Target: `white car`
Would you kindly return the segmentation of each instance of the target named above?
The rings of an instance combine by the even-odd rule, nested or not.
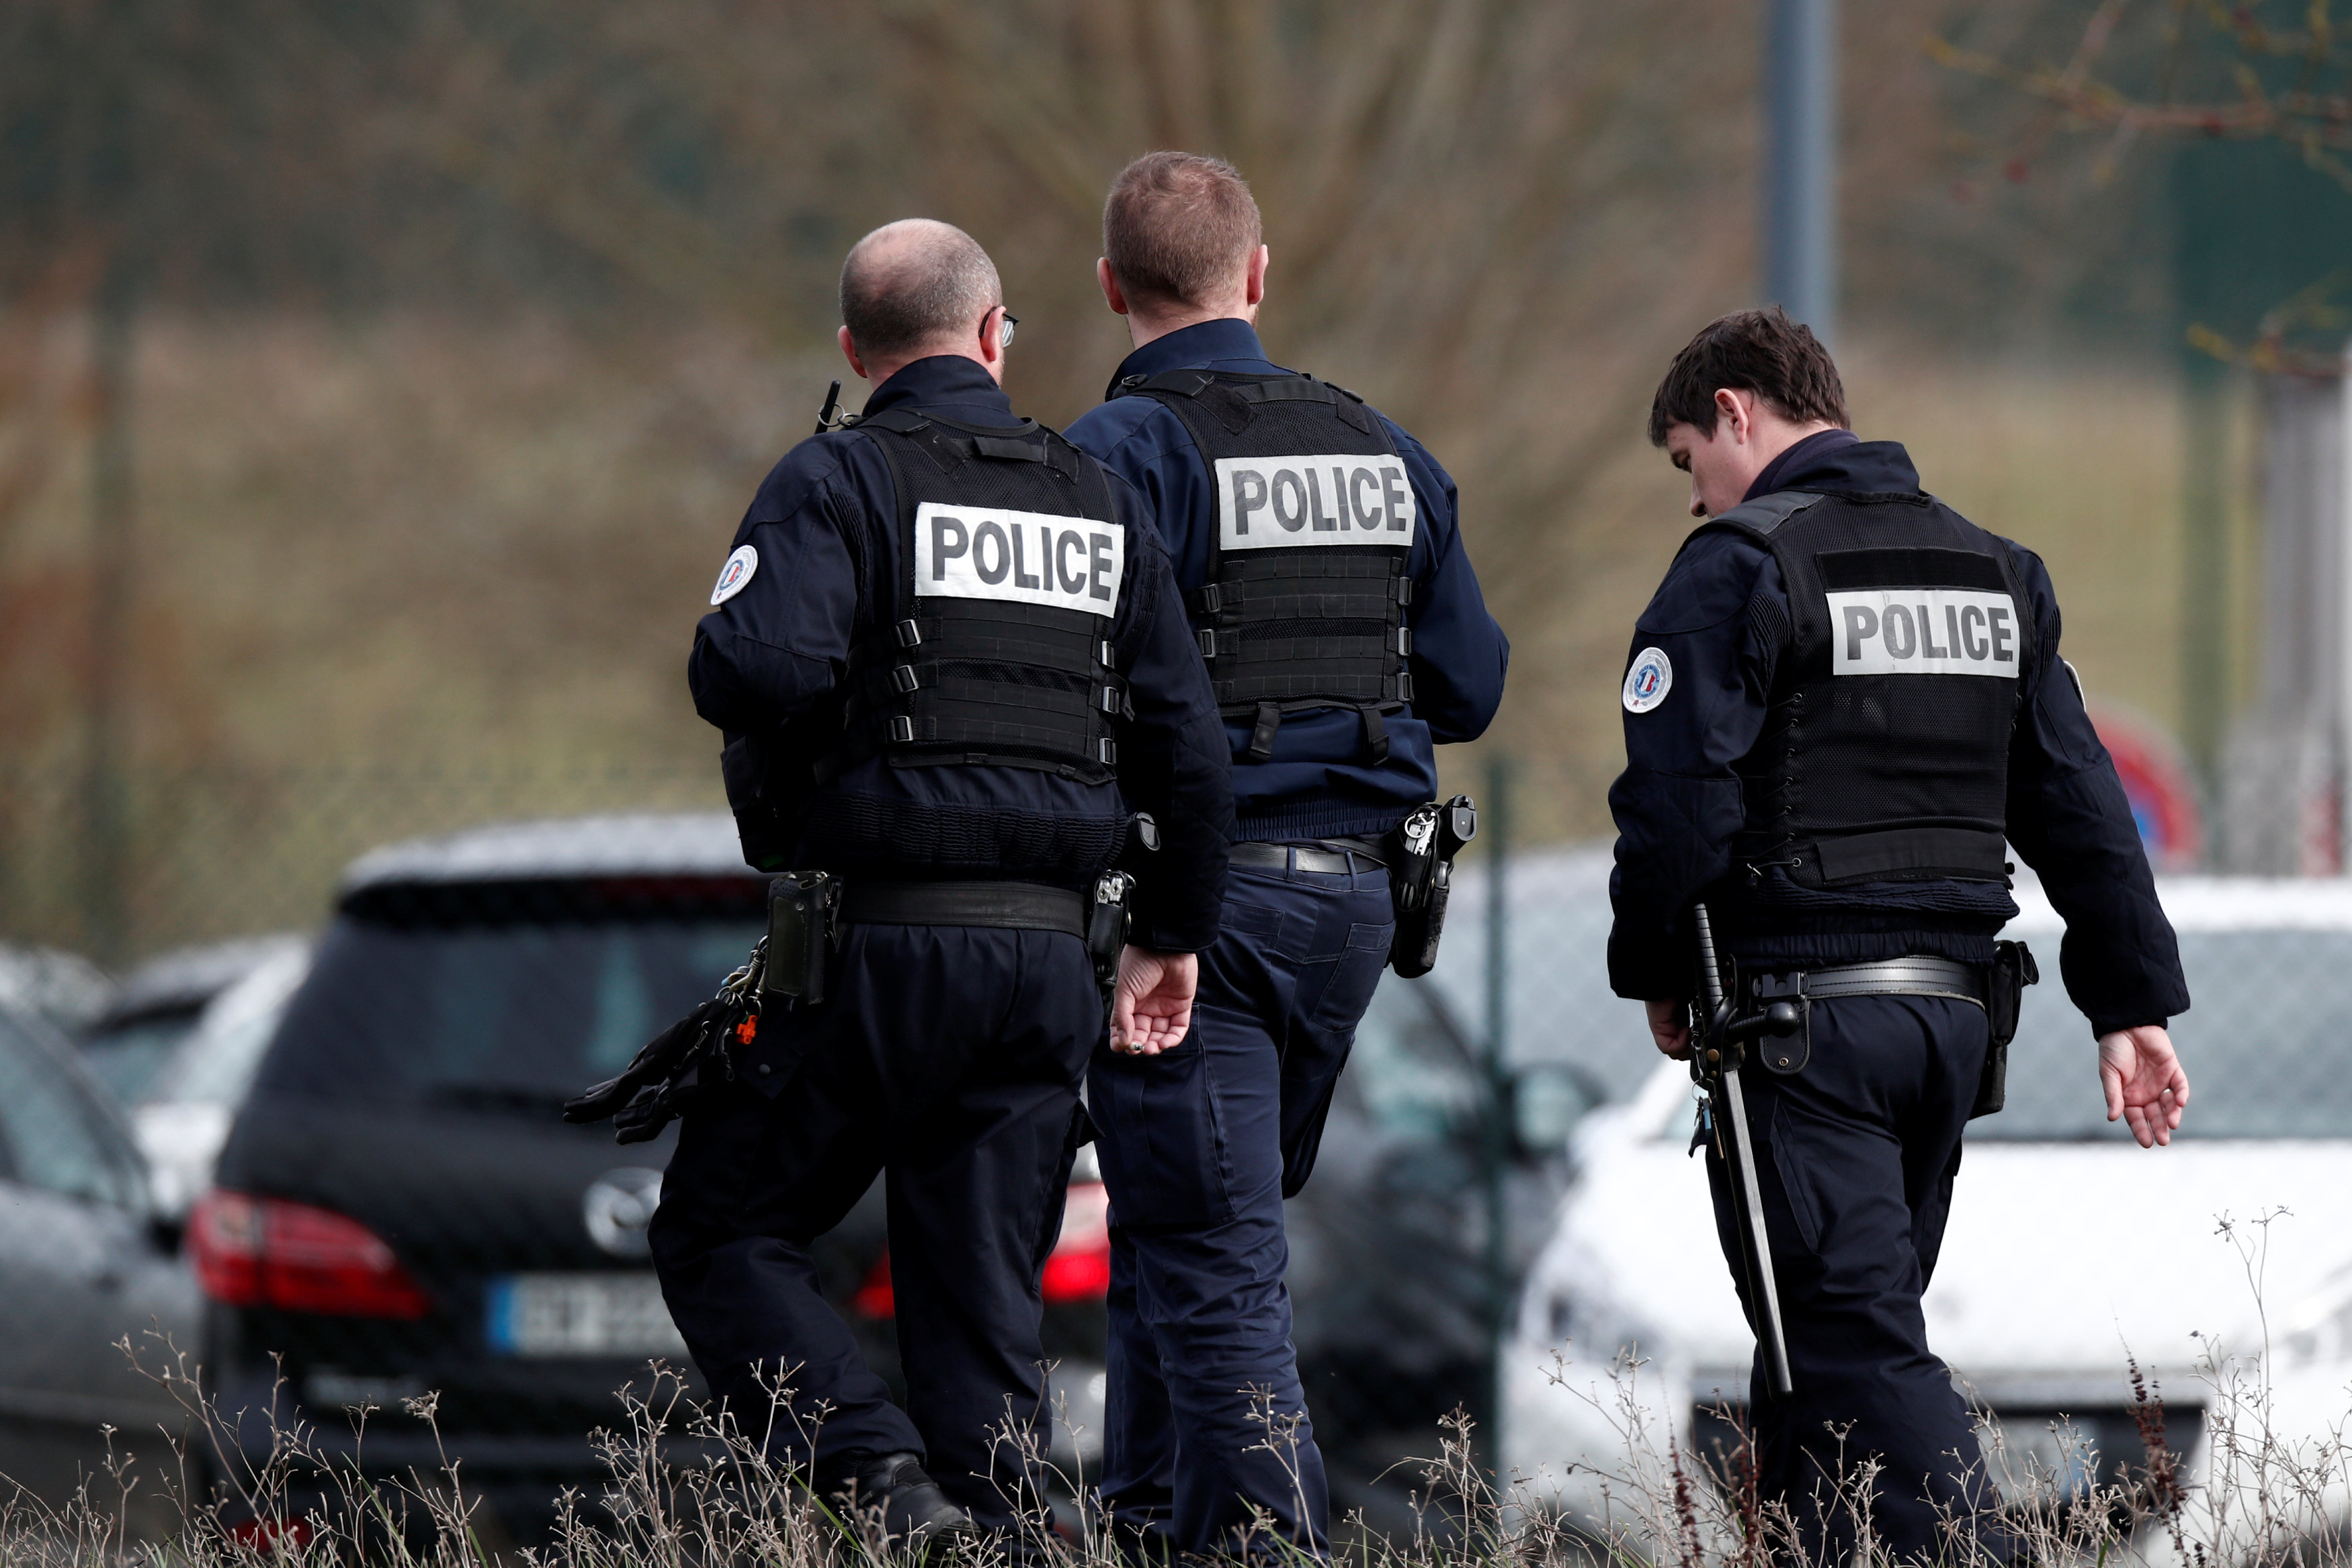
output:
[[[155,1208],[169,1219],[184,1218],[210,1178],[236,1116],[288,1004],[310,970],[313,943],[307,936],[268,938],[244,975],[211,998],[192,1030],[178,1043],[129,1114],[138,1145],[148,1163]]]
[[[2021,916],[2006,934],[2032,943],[2045,978],[2029,992],[2010,1061],[2007,1109],[1971,1124],[1941,1257],[1924,1303],[1930,1343],[2004,1436],[1988,1460],[2012,1490],[2030,1473],[2070,1490],[2143,1454],[2131,1413],[2130,1364],[2160,1387],[2172,1447],[2187,1453],[2192,1482],[2210,1474],[2209,1431],[2225,1409],[2244,1425],[2231,1393],[2257,1399],[2283,1445],[2332,1445],[2352,1406],[2352,882],[2162,879],[2158,891],[2178,930],[2195,1008],[2172,1026],[2193,1089],[2187,1116],[2171,1147],[2143,1151],[2105,1116],[2092,1036],[2058,981],[2060,921],[2037,887],[2020,887]],[[1587,1117],[1574,1143],[1579,1174],[1527,1285],[1503,1354],[1503,1462],[1558,1507],[1593,1519],[1603,1510],[1600,1478],[1579,1465],[1624,1471],[1628,1417],[1644,1424],[1654,1448],[1706,1451],[1718,1403],[1744,1404],[1753,1344],[1716,1236],[1703,1160],[1689,1155],[1694,1102],[1685,1066],[1662,1061],[1640,1093]],[[1646,1040],[1639,1003],[1626,1002],[1607,1027]]]

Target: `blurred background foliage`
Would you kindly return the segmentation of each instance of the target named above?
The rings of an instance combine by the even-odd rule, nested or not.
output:
[[[137,948],[184,933],[207,873],[163,898],[163,824],[201,779],[262,805],[171,850],[268,866],[289,910],[227,923],[303,917],[341,855],[447,793],[475,817],[654,800],[718,804],[714,736],[693,716],[681,677],[693,624],[745,500],[835,377],[834,278],[847,244],[880,221],[921,213],[964,225],[995,255],[1022,330],[1008,383],[1021,409],[1059,425],[1090,407],[1127,345],[1091,283],[1102,190],[1131,155],[1171,144],[1229,155],[1254,180],[1275,260],[1262,329],[1275,357],[1356,388],[1424,438],[1456,476],[1472,556],[1516,647],[1511,694],[1490,742],[1521,759],[1523,833],[1598,832],[1619,757],[1615,691],[1630,623],[1685,529],[1683,484],[1642,438],[1648,393],[1673,350],[1706,319],[1753,300],[1758,8],[1745,0],[16,0],[0,10],[0,767],[42,786],[0,791],[0,895],[6,932]],[[2196,736],[2245,679],[2245,401],[2223,360],[2296,310],[2322,334],[2352,231],[2352,193],[2305,120],[2185,126],[2123,110],[2342,89],[2324,3],[2210,6],[2198,0],[1875,0],[1842,16],[1843,361],[1858,429],[1910,444],[1931,489],[2045,553],[2068,606],[2069,651],[2095,693]],[[2221,542],[2183,576],[2184,518],[2203,504]],[[254,837],[320,815],[344,826],[289,848]],[[1447,761],[1470,784],[1479,747]]]

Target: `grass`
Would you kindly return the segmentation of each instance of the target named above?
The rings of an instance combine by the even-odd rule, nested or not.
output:
[[[592,1437],[605,1473],[598,1485],[561,1494],[552,1541],[534,1549],[505,1543],[457,1458],[404,1476],[371,1473],[364,1461],[373,1406],[352,1409],[352,1441],[324,1441],[318,1427],[273,1410],[223,1412],[206,1399],[188,1358],[164,1346],[161,1362],[140,1369],[169,1390],[186,1418],[174,1452],[216,1479],[200,1492],[119,1459],[61,1501],[20,1492],[0,1508],[0,1562],[26,1568],[488,1568],[495,1563],[546,1568],[897,1568],[924,1561],[1034,1568],[1127,1568],[1134,1560],[1104,1528],[1080,1478],[1055,1469],[1035,1434],[1007,1427],[999,1437],[1020,1525],[1014,1536],[929,1551],[885,1533],[877,1513],[816,1495],[806,1472],[772,1460],[737,1425],[690,1401],[681,1378],[656,1364],[647,1385],[621,1391],[622,1422]],[[1634,1394],[1644,1364],[1630,1354],[1618,1359],[1607,1411],[1619,1450],[1579,1477],[1580,1507],[1559,1507],[1561,1474],[1497,1478],[1479,1463],[1474,1426],[1459,1412],[1433,1434],[1431,1454],[1398,1464],[1413,1489],[1413,1527],[1384,1535],[1342,1521],[1337,1557],[1353,1568],[1867,1568],[1892,1560],[1873,1529],[1873,1496],[1887,1479],[1864,1458],[1822,1499],[1854,1541],[1853,1557],[1810,1561],[1786,1506],[1760,1495],[1752,1453],[1728,1410],[1735,1441],[1696,1455]],[[2162,1390],[2128,1364],[2139,1452],[2085,1466],[2081,1436],[2062,1424],[2055,1463],[2045,1443],[2014,1447],[1993,1427],[1979,1461],[2000,1490],[2012,1563],[2239,1568],[2346,1568],[2352,1561],[2352,1451],[2340,1420],[2315,1437],[2282,1434],[2265,1352],[2245,1358],[2209,1355],[2200,1367],[2203,1445],[2192,1458],[2171,1446]],[[1275,1564],[1305,1559],[1264,1517],[1230,1555]],[[167,1492],[178,1527],[159,1540],[134,1528],[135,1500],[149,1485]],[[1990,1563],[1966,1521],[1947,1516],[1944,1563]],[[1264,1447],[1279,1455],[1296,1450],[1290,1429],[1268,1413]],[[258,1454],[240,1454],[233,1429],[257,1419],[268,1438]],[[2264,1226],[2231,1237],[2257,1279]],[[402,1402],[438,1437],[436,1396]]]

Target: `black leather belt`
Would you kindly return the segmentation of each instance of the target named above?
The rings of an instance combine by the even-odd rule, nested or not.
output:
[[[1899,958],[1790,972],[1769,972],[1750,975],[1748,987],[1753,996],[1780,999],[1799,997],[1815,1000],[1869,996],[1916,996],[1945,998],[1985,1007],[1988,991],[1983,967],[1927,956],[1908,956]]]
[[[1254,841],[1238,842],[1231,846],[1230,862],[1233,865],[1255,869],[1284,870],[1293,869],[1318,873],[1347,874],[1360,868],[1353,862],[1363,860],[1375,866],[1386,864],[1383,856],[1366,841],[1344,840],[1320,841],[1314,844],[1290,844]]]
[[[1087,928],[1087,904],[1081,894],[1033,883],[1004,882],[948,882],[933,883],[851,881],[845,886],[837,918],[848,924],[953,925],[1061,932],[1085,939]]]

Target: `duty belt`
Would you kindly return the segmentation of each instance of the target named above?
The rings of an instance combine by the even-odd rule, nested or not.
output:
[[[1987,993],[1983,967],[1938,957],[1910,955],[1897,958],[1799,971],[1751,973],[1748,988],[1758,999],[1826,999],[1871,996],[1923,996],[1965,1001],[1984,1008]]]
[[[1345,875],[1360,868],[1354,862],[1360,859],[1374,865],[1386,865],[1386,852],[1368,841],[1339,839],[1307,844],[1249,841],[1232,844],[1229,856],[1231,865],[1254,869],[1287,870]]]
[[[1085,939],[1088,927],[1087,900],[1077,892],[1032,883],[1010,882],[905,882],[858,880],[848,883],[842,894],[838,918],[844,924],[969,926],[1060,932]]]
[[[1827,967],[1810,970],[1749,973],[1742,977],[1741,988],[1755,1006],[1792,1003],[1796,1020],[1787,1032],[1759,1034],[1752,1049],[1766,1070],[1783,1075],[1803,1071],[1811,1052],[1811,1002],[1859,997],[1913,996],[1948,999],[1972,1004],[1990,1013],[1985,967],[1937,957],[1914,955],[1892,959]]]

